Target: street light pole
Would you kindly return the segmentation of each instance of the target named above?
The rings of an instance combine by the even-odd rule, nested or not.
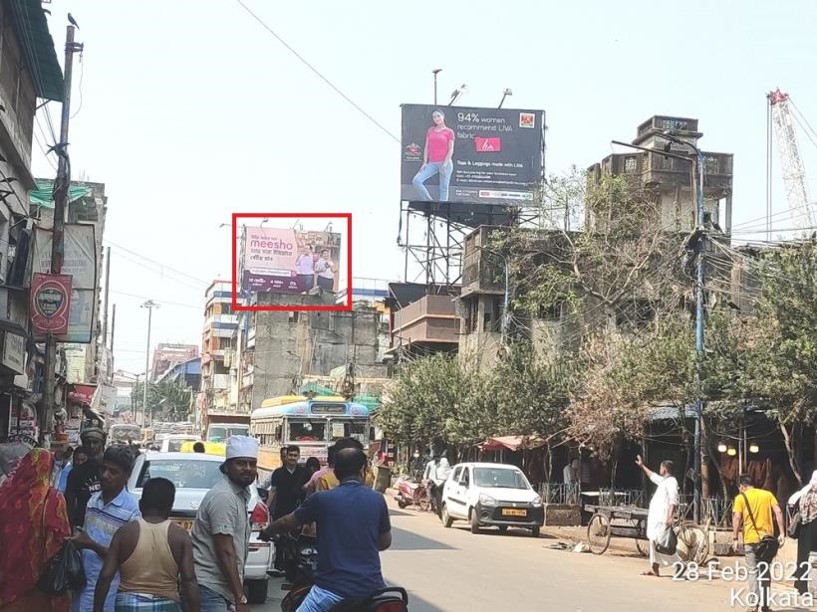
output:
[[[442,70],[441,68],[437,68],[432,71],[434,80],[434,104],[436,107],[438,100],[438,75]]]
[[[140,306],[142,307],[148,309],[148,320],[147,337],[146,350],[145,373],[145,378],[143,392],[143,426],[147,426],[147,408],[148,386],[150,379],[149,373],[150,357],[150,346],[152,322],[152,309],[160,306],[152,300],[148,300]]]

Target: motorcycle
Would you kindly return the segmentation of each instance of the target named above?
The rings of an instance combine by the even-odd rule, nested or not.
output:
[[[282,550],[284,571],[286,582],[280,587],[288,592],[281,604],[281,612],[295,612],[305,599],[314,583],[314,577],[317,570],[318,553],[313,536],[287,534],[276,538],[276,545]],[[408,612],[408,596],[406,590],[399,587],[386,587],[364,598],[348,599],[337,604],[332,608],[332,612]]]
[[[420,482],[405,476],[401,476],[394,485],[397,491],[395,498],[400,508],[403,509],[412,504],[422,511],[427,511],[431,509],[431,499],[425,486]]]

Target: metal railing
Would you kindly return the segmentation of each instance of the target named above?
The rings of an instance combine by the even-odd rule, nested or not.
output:
[[[711,519],[712,524],[719,526],[724,525],[728,525],[732,514],[733,500],[721,498],[702,498],[703,513],[704,517]]]
[[[580,495],[579,484],[551,483],[548,482],[540,484],[539,493],[545,504],[579,504]]]
[[[644,491],[639,489],[624,489],[618,490],[607,488],[599,488],[599,505],[606,506],[621,506],[646,507]]]

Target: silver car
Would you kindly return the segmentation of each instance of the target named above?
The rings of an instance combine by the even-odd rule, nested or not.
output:
[[[225,461],[223,456],[192,453],[168,452],[151,452],[140,455],[136,460],[133,471],[128,483],[128,489],[138,500],[141,496],[143,483],[150,478],[162,477],[172,481],[176,487],[176,494],[171,519],[189,532],[192,528],[197,511],[205,495],[223,477],[218,467]],[[259,533],[267,524],[253,523],[248,556],[245,568],[244,581],[250,603],[264,603],[267,597],[268,581],[267,571],[271,569],[274,559],[273,544],[259,540]],[[256,487],[251,487],[251,499],[248,503],[248,513],[252,515],[257,505],[265,503],[259,499]]]

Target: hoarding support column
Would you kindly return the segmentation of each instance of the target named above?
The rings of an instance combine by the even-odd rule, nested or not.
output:
[[[69,24],[66,31],[64,75],[64,88],[61,118],[60,140],[55,147],[59,157],[57,178],[54,185],[54,215],[52,239],[51,266],[50,273],[61,274],[64,254],[64,234],[65,212],[70,182],[70,167],[67,150],[69,125],[73,58],[75,52],[82,51],[82,44],[74,42],[75,27]],[[56,364],[56,337],[49,332],[46,341],[45,381],[39,420],[39,438],[42,445],[47,444],[53,425],[53,417],[55,408]]]

